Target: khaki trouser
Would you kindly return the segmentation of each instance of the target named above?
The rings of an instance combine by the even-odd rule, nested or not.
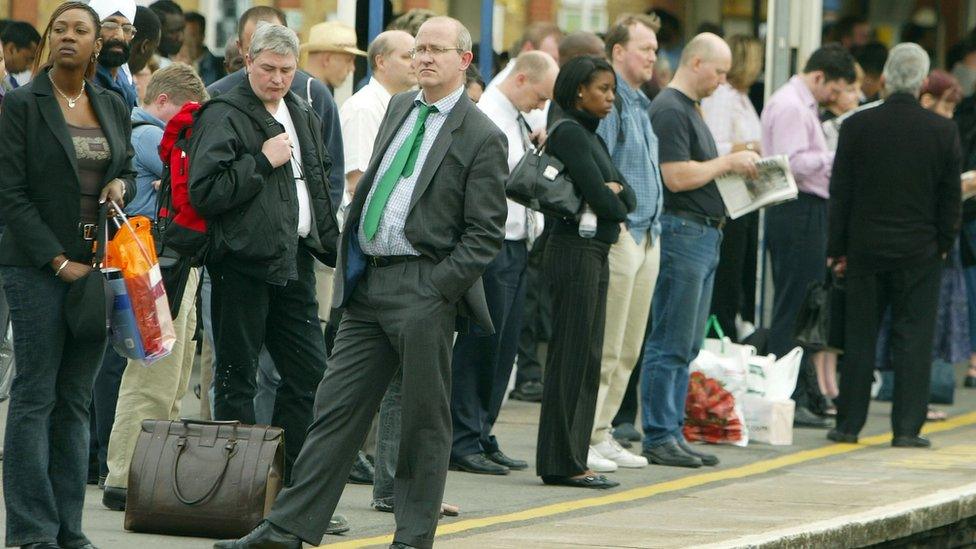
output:
[[[174,322],[176,342],[170,355],[149,365],[141,361],[129,360],[121,382],[116,413],[108,448],[107,463],[109,470],[106,486],[127,488],[130,465],[143,420],[150,419],[179,420],[182,401],[189,383],[195,352],[195,345],[192,339],[196,328],[196,312],[195,301],[200,274],[198,269],[191,269],[178,315]]]
[[[622,230],[617,243],[612,246],[609,253],[609,265],[610,273],[600,381],[593,432],[591,436],[591,445],[597,445],[608,437],[612,421],[622,403],[631,373],[635,367],[644,339],[652,299],[660,265],[660,249],[659,242],[652,244],[650,235],[646,233],[640,245],[636,243],[628,230]]]

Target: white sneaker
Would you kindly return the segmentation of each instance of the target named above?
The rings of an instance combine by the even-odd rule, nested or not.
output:
[[[595,446],[590,446],[591,456],[594,451],[605,459],[612,461],[619,467],[630,468],[641,468],[648,465],[648,461],[645,457],[636,455],[626,450],[615,440],[609,436],[608,439]]]
[[[588,452],[587,463],[587,467],[592,470],[599,473],[604,473],[615,472],[618,468],[617,463],[600,455],[600,453],[595,450],[593,446],[590,446]]]

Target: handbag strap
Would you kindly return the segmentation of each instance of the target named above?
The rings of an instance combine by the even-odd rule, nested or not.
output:
[[[204,501],[214,494],[220,486],[226,474],[230,461],[237,450],[236,425],[231,437],[224,446],[224,460],[220,472],[208,490],[198,498],[190,499],[184,496],[179,484],[179,466],[181,458],[188,447],[188,439],[185,434],[179,437],[175,443],[177,451],[177,455],[173,462],[172,475],[172,484],[174,493],[179,501],[185,505],[191,506],[196,505]]]
[[[578,122],[568,118],[560,118],[554,122],[551,126],[549,126],[546,132],[546,140],[544,144],[539,148],[539,153],[544,152],[548,148],[549,138],[556,129],[561,125],[565,123],[574,123],[578,125]]]

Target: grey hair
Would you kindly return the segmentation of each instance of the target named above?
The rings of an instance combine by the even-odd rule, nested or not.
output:
[[[248,53],[252,60],[258,57],[262,52],[267,51],[281,55],[293,54],[297,60],[299,53],[299,40],[297,34],[291,29],[282,25],[259,21],[253,36]]]
[[[886,90],[889,94],[901,92],[905,92],[918,96],[930,67],[930,59],[927,52],[920,46],[914,43],[901,43],[891,49],[883,69],[883,75]]]

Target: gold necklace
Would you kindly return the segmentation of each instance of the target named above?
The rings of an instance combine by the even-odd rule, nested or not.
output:
[[[81,98],[85,91],[84,83],[82,83],[81,90],[77,96],[73,98],[71,98],[61,90],[54,82],[53,78],[50,78],[51,83],[54,88],[67,102],[68,107],[71,109],[75,108],[77,101]]]

